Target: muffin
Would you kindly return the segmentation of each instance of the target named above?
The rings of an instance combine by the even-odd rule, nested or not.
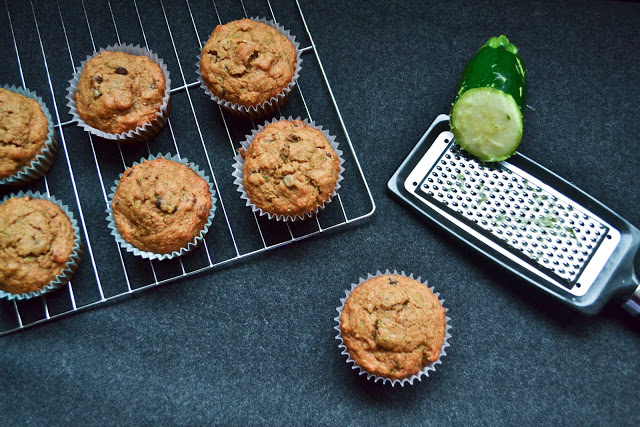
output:
[[[322,131],[299,120],[279,120],[268,124],[256,134],[247,149],[243,147],[239,151],[244,160],[242,168],[242,187],[251,203],[264,212],[279,218],[303,217],[317,211],[333,196],[341,173],[341,160],[336,152]]]
[[[201,52],[199,70],[202,82],[216,100],[221,100],[223,104],[234,105],[244,112],[250,112],[253,117],[269,114],[275,110],[268,105],[277,107],[283,105],[289,92],[295,83],[299,69],[300,58],[297,53],[295,39],[288,37],[288,33],[269,21],[260,22],[256,20],[242,19],[216,27]],[[232,107],[231,112],[240,112]]]
[[[41,176],[48,170],[53,162],[57,147],[53,137],[53,126],[50,115],[40,98],[30,91],[13,87],[1,87],[0,92],[0,184],[23,184]]]
[[[426,366],[438,360],[445,340],[447,325],[445,311],[436,295],[426,286],[420,282],[404,275],[386,274],[370,278],[354,288],[345,303],[338,321],[342,340],[349,355],[356,365],[370,374],[392,380],[401,380],[417,374]]]
[[[160,130],[165,123],[169,108],[170,80],[165,65],[155,54],[138,46],[120,45],[108,47],[86,61],[74,76],[70,83],[68,99],[72,115],[86,130],[104,138],[125,141],[140,141],[148,139]]]
[[[79,259],[79,237],[68,215],[55,203],[47,199],[28,196],[10,197],[0,205],[0,291],[14,296],[33,293],[39,294],[46,288],[52,289],[66,283],[71,274],[71,265],[74,271]]]
[[[188,247],[190,243],[194,243],[197,237],[200,241],[209,226],[213,214],[212,207],[214,201],[209,183],[200,175],[183,163],[162,157],[149,160],[144,160],[125,171],[119,181],[111,202],[112,217],[119,236],[126,242],[141,251],[157,254],[170,254]]]

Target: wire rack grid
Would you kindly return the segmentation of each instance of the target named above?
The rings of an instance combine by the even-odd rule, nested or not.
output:
[[[30,88],[40,95],[53,113],[60,148],[56,162],[46,176],[22,188],[52,194],[66,203],[81,224],[84,254],[80,267],[66,287],[37,298],[21,301],[0,301],[0,336],[14,332],[112,301],[143,290],[209,270],[367,218],[375,212],[375,204],[344,123],[301,7],[298,1],[253,0],[116,0],[86,1],[57,0],[53,2],[33,0],[27,2],[4,0],[5,13],[0,15],[0,52],[8,61],[0,61],[0,82]],[[206,96],[196,80],[196,58],[215,25],[243,17],[266,17],[290,30],[300,43],[303,59],[301,76],[288,102],[276,115],[308,118],[330,130],[341,145],[346,172],[339,194],[325,209],[312,219],[290,223],[271,221],[252,212],[240,198],[231,176],[233,156],[243,140],[259,123],[229,115]],[[141,259],[121,249],[110,234],[106,224],[107,196],[121,172],[143,157],[161,153],[170,153],[198,164],[212,178],[218,199],[218,211],[201,247],[184,257],[163,261]],[[146,144],[116,144],[88,134],[71,121],[65,98],[68,82],[76,66],[99,49],[115,43],[139,44],[157,53],[167,64],[172,79],[172,111],[164,129]],[[18,190],[0,189],[0,198]]]

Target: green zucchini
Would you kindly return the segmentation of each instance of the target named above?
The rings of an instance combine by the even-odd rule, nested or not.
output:
[[[504,160],[514,154],[521,142],[523,129],[523,113],[525,106],[526,84],[526,71],[518,52],[517,47],[510,42],[506,36],[502,35],[488,40],[469,61],[463,70],[456,98],[450,116],[450,126],[456,141],[464,150],[484,161],[494,162]]]

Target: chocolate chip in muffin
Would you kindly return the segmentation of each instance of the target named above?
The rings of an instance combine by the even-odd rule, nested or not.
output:
[[[302,138],[298,135],[294,133],[290,133],[287,138],[287,140],[294,142],[299,142],[301,139]]]
[[[117,67],[115,71],[116,74],[125,75],[129,74],[128,73],[127,69],[123,67]]]
[[[290,154],[290,145],[285,143],[280,151],[280,156],[282,156],[283,160],[286,158],[288,158]]]

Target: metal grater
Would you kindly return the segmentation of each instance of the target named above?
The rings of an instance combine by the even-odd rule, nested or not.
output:
[[[401,199],[474,247],[526,279],[585,313],[595,313],[610,298],[619,294],[629,299],[625,306],[634,314],[640,313],[640,287],[633,271],[633,258],[640,243],[640,232],[626,221],[566,181],[524,156],[517,154],[508,161],[496,163],[483,163],[458,148],[448,127],[448,116],[440,115],[388,183],[389,189]]]

